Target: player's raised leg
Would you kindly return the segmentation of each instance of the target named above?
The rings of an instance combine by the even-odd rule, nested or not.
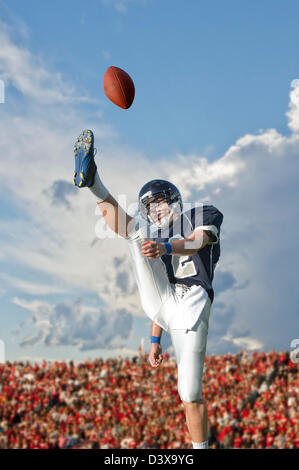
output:
[[[95,154],[94,143],[94,136],[92,130],[84,130],[76,140],[74,148],[75,162],[75,169],[73,177],[73,183],[80,188],[87,186],[96,197],[96,201],[101,211],[106,223],[113,231],[121,236],[126,237],[135,224],[134,219],[125,212],[102,182],[98,173],[94,158]]]
[[[159,315],[166,301],[173,304],[173,308],[167,309],[170,313],[175,307],[174,293],[173,289],[169,281],[164,263],[160,258],[156,259],[149,259],[141,254],[141,243],[148,238],[148,225],[138,227],[135,219],[128,215],[111,194],[100,179],[94,159],[94,137],[92,131],[86,130],[79,135],[76,141],[74,150],[75,156],[75,163],[74,184],[80,188],[84,187],[88,187],[94,195],[107,225],[117,234],[128,239],[129,247],[131,252],[136,279],[141,299],[141,303],[146,314],[154,321],[162,327],[166,327],[166,324]]]

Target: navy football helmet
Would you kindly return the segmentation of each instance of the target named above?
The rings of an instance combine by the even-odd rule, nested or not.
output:
[[[183,206],[181,195],[177,187],[173,184],[165,180],[156,179],[148,182],[140,190],[138,198],[138,211],[145,220],[151,224],[163,229],[171,225],[175,214],[179,215],[182,212]],[[161,203],[166,202],[169,208],[168,213],[163,216],[161,220],[154,220],[152,216],[151,205],[158,206],[158,199]]]

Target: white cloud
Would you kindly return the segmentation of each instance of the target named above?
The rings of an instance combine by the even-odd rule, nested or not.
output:
[[[132,319],[131,314],[124,309],[115,309],[112,311],[104,307],[95,308],[90,306],[84,307],[80,299],[72,303],[64,301],[54,305],[36,300],[32,301],[28,301],[15,297],[12,301],[17,305],[31,312],[31,316],[14,334],[23,336],[19,346],[27,348],[39,345],[50,346],[75,346],[81,351],[91,350],[100,348],[111,349],[119,348],[124,345],[130,334],[132,325]],[[29,333],[25,333],[27,329]]]
[[[289,109],[287,113],[286,114],[289,120],[289,126],[291,130],[295,133],[299,132],[299,79],[297,79],[292,81],[291,86],[293,88],[291,92],[290,93],[290,98]]]
[[[17,277],[8,275],[4,273],[0,273],[0,278],[5,282],[6,282],[14,288],[22,292],[33,295],[41,295],[58,294],[65,293],[68,291],[64,288],[60,288],[57,286],[53,286],[46,284],[42,284],[34,282],[30,282]],[[1,288],[0,293],[1,295]]]
[[[0,52],[0,77],[5,81],[6,85],[10,84],[18,90],[29,99],[38,101],[41,104],[52,104],[59,103],[63,104],[76,101],[79,102],[92,101],[89,97],[80,95],[70,83],[65,80],[63,76],[59,72],[49,71],[45,64],[28,50],[17,45],[12,42],[10,37],[8,28],[2,23],[0,23],[0,41],[1,45]]]
[[[196,200],[203,199],[213,204],[223,212],[224,218],[222,233],[222,254],[215,278],[223,271],[228,271],[237,282],[234,286],[218,294],[212,310],[210,329],[210,342],[219,353],[227,349],[228,345],[223,342],[231,338],[231,347],[245,346],[246,342],[239,342],[240,332],[249,330],[247,347],[263,344],[266,349],[279,347],[287,349],[296,325],[296,286],[298,258],[298,251],[293,243],[293,235],[298,232],[297,205],[298,196],[297,181],[299,170],[299,136],[296,132],[299,107],[298,101],[295,95],[298,91],[298,86],[290,92],[289,126],[295,132],[288,137],[278,133],[275,129],[261,130],[255,135],[244,135],[217,161],[210,164],[207,160],[193,156],[180,156],[179,162],[184,171],[179,171],[174,162],[169,179],[182,187],[185,194],[192,195]],[[286,236],[288,226],[292,226],[292,235]],[[221,329],[217,331],[220,322]]]
[[[233,338],[230,334],[228,335],[223,337],[223,340],[227,341],[230,343],[232,343],[238,347],[238,349],[256,350],[261,350],[263,346],[263,344],[254,338],[248,337],[235,337]]]

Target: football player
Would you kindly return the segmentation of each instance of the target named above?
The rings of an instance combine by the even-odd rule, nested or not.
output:
[[[127,214],[104,185],[98,173],[94,158],[94,137],[91,129],[81,132],[75,144],[75,169],[73,184],[79,187],[88,187],[94,195],[107,225],[115,232],[127,240],[132,257],[136,280],[143,309],[152,321],[152,331],[149,361],[152,367],[158,367],[163,359],[160,341],[163,329],[170,333],[178,368],[178,392],[184,405],[187,426],[191,436],[193,448],[208,448],[208,420],[206,403],[202,396],[202,379],[209,323],[210,310],[214,295],[212,284],[215,267],[220,257],[220,229],[223,218],[222,213],[214,206],[201,204],[184,211],[180,193],[174,184],[164,180],[152,180],[145,184],[139,192],[138,201],[138,217],[134,218]]]

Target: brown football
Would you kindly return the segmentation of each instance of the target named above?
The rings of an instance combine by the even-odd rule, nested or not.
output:
[[[120,107],[124,109],[128,109],[132,104],[134,99],[135,93],[135,87],[133,81],[126,71],[114,66],[110,66],[106,71],[104,77],[103,83],[105,95],[115,104]]]

